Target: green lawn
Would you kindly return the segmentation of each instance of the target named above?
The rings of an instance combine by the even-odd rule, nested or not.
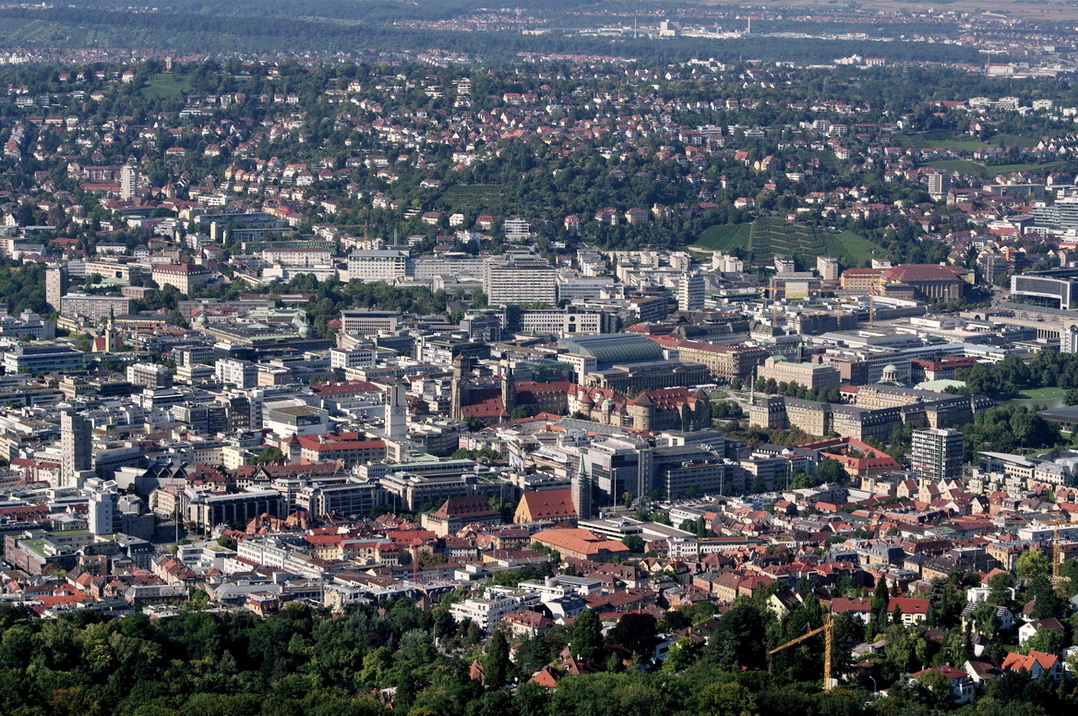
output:
[[[1031,399],[1035,400],[1063,398],[1066,394],[1066,390],[1062,388],[1052,387],[1045,387],[1047,388],[1027,389],[1020,392],[1021,398]]]
[[[1049,387],[1047,388],[1029,389],[1021,391],[1018,396],[1005,402],[1023,406],[1030,410],[1039,409],[1052,409],[1064,406],[1066,390],[1061,388]]]
[[[153,76],[142,90],[143,96],[149,99],[164,99],[179,96],[190,88],[190,81],[188,77],[179,75],[162,73]]]

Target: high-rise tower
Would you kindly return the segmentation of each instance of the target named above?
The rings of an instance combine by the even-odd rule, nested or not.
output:
[[[57,266],[55,267],[49,267],[46,272],[46,300],[52,310],[57,311],[61,311],[61,298],[68,292],[68,272],[66,266]]]
[[[92,453],[91,422],[70,410],[61,413],[61,487],[79,487],[80,472],[92,469]]]
[[[404,439],[407,435],[407,414],[405,385],[401,383],[395,383],[388,386],[385,405],[384,426],[386,436],[395,440]]]

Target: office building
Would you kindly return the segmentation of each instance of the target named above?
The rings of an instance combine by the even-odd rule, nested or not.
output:
[[[69,410],[61,413],[61,487],[78,486],[81,473],[92,469],[92,451],[91,422]]]
[[[105,296],[90,295],[78,293],[65,294],[58,299],[60,313],[67,317],[81,316],[96,322],[111,315],[118,316],[131,314],[133,300],[127,297]]]
[[[250,361],[239,359],[223,358],[217,360],[214,367],[216,379],[222,383],[239,388],[250,388],[256,386],[258,373],[256,364]]]
[[[704,276],[697,274],[690,274],[682,277],[678,285],[678,310],[683,311],[696,311],[704,308],[705,296],[705,285]]]
[[[483,287],[489,303],[493,305],[532,303],[555,305],[557,301],[556,273],[546,260],[539,256],[526,252],[522,252],[493,257],[485,261],[483,273]]]
[[[392,282],[406,277],[408,272],[409,258],[408,252],[397,250],[364,250],[351,253],[348,258],[348,280],[359,280],[365,282]]]
[[[152,278],[161,289],[170,284],[186,295],[190,295],[193,289],[212,281],[216,275],[214,271],[204,266],[196,264],[159,264],[154,266],[152,273]]]
[[[8,374],[25,373],[37,375],[57,371],[58,372],[80,370],[85,366],[85,354],[66,345],[52,344],[20,344],[3,353],[4,372]]]
[[[373,335],[381,333],[391,333],[396,331],[400,314],[396,312],[359,310],[342,310],[341,315],[341,331],[348,335]]]
[[[127,379],[132,385],[155,389],[168,388],[172,387],[172,375],[166,366],[149,363],[136,363],[127,367],[126,374]]]
[[[820,390],[837,389],[840,384],[840,374],[838,370],[830,365],[794,362],[785,360],[782,356],[770,356],[757,369],[757,381],[772,379],[777,383],[784,383],[795,384],[810,390]]]
[[[961,478],[963,455],[963,435],[954,429],[927,429],[913,431],[910,460],[913,471],[920,477],[935,481],[957,479]]]
[[[406,386],[403,382],[388,385],[384,413],[384,431],[387,437],[394,440],[399,440],[407,437],[408,418],[406,394]]]
[[[817,272],[822,280],[827,281],[834,281],[839,279],[839,262],[837,258],[821,256],[817,258]]]
[[[1078,268],[1063,268],[1032,272],[1025,274],[1011,276],[1011,295],[1025,301],[1068,311],[1078,300]]]

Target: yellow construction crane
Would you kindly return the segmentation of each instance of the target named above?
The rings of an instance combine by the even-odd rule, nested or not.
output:
[[[825,639],[824,667],[823,678],[823,690],[831,690],[834,684],[832,677],[832,652],[834,625],[832,617],[829,613],[824,616],[824,625],[812,630],[768,652],[769,656],[789,647],[793,646],[823,632]]]

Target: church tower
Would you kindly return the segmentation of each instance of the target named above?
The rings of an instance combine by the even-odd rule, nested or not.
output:
[[[572,501],[579,521],[591,518],[591,483],[586,468],[583,451],[581,450],[576,473],[572,479],[571,492]]]
[[[451,418],[458,420],[464,420],[463,407],[469,404],[469,385],[468,381],[472,366],[472,358],[458,354],[453,360],[453,372],[451,390]]]

